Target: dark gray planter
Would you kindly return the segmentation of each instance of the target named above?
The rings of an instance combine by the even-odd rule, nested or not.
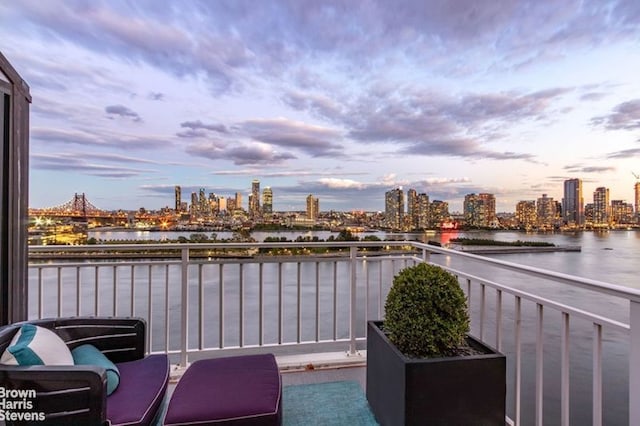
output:
[[[369,321],[367,340],[367,371],[366,392],[368,401],[376,418],[381,425],[505,425],[506,370],[506,356],[468,335],[468,343],[486,354],[482,355],[426,359],[415,359],[404,356],[388,339],[381,329],[382,321]]]

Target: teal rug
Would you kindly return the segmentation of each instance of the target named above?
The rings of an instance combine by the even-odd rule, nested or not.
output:
[[[324,425],[373,426],[378,425],[370,409],[364,393],[358,383],[349,381],[334,382],[285,386],[283,390],[283,426],[301,426]]]

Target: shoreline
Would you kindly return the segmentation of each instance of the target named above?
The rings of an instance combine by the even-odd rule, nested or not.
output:
[[[490,254],[513,254],[532,253],[567,252],[581,252],[581,246],[545,246],[541,247],[529,246],[503,246],[493,245],[478,246],[451,244],[448,248],[466,253],[483,255]]]

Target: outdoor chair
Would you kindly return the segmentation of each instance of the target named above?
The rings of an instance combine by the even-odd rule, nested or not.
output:
[[[138,318],[113,318],[77,317],[29,321],[0,327],[0,353],[4,362],[8,346],[15,348],[18,341],[34,329],[42,335],[52,335],[47,330],[53,331],[74,354],[72,361],[76,361],[76,352],[106,358],[106,364],[85,360],[85,365],[42,365],[12,365],[0,364],[0,396],[4,395],[4,414],[7,424],[94,425],[149,425],[157,422],[161,414],[169,377],[169,364],[167,354],[145,356],[146,322]],[[46,349],[40,357],[44,360],[56,355],[55,349]],[[95,353],[82,351],[93,348]]]

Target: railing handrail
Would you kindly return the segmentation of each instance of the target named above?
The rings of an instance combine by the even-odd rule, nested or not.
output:
[[[138,249],[155,250],[163,250],[172,249],[177,250],[185,248],[197,249],[218,248],[278,248],[301,247],[328,247],[345,248],[354,247],[411,246],[418,243],[414,241],[398,240],[388,241],[304,241],[282,242],[231,242],[209,243],[151,243],[129,244],[102,244],[80,245],[31,245],[28,247],[30,252],[64,251],[99,251],[122,250]]]
[[[542,278],[561,282],[594,291],[639,302],[640,302],[640,289],[609,283],[584,277],[580,277],[530,266],[478,255],[416,242],[412,242],[412,246],[432,252],[449,255],[490,264],[501,268],[518,272],[522,272]]]
[[[375,247],[405,247],[409,246],[419,250],[442,254],[490,264],[505,269],[525,273],[545,279],[550,279],[597,292],[631,300],[635,302],[640,302],[640,289],[605,282],[584,277],[580,277],[502,260],[454,250],[414,241],[384,240],[386,241],[336,241],[314,242],[303,241],[289,242],[235,242],[213,243],[161,243],[139,244],[108,244],[60,246],[51,245],[39,246],[29,246],[29,253],[36,253],[62,251],[73,252],[91,251],[144,250],[148,251],[159,250],[174,250],[179,251],[184,249],[193,250],[209,249],[270,248],[322,247],[343,248],[360,247],[364,248]]]

